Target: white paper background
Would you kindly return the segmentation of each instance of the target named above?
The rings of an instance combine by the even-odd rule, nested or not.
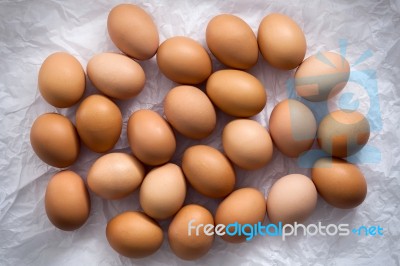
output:
[[[395,0],[387,1],[306,1],[302,3],[294,1],[181,1],[135,1],[152,15],[158,27],[161,41],[176,35],[190,36],[205,45],[205,30],[208,20],[219,13],[230,13],[240,16],[256,31],[262,18],[270,12],[282,12],[292,17],[304,30],[308,44],[307,55],[326,50],[339,51],[339,39],[346,39],[348,43],[346,57],[352,65],[368,48],[373,55],[363,62],[352,67],[352,72],[370,68],[376,72],[382,128],[371,133],[370,144],[382,153],[379,162],[359,164],[368,181],[368,194],[364,203],[355,210],[334,209],[320,198],[316,210],[307,223],[347,223],[352,226],[379,225],[384,228],[384,236],[334,236],[292,237],[284,242],[278,237],[257,237],[251,242],[238,245],[228,244],[217,238],[211,251],[206,256],[191,264],[218,265],[310,265],[400,265],[399,213],[400,137],[399,120],[400,74],[399,60],[400,52],[400,2]],[[105,227],[108,220],[122,211],[138,209],[138,193],[119,201],[102,200],[91,193],[92,212],[85,226],[74,232],[64,232],[57,229],[48,221],[44,208],[44,194],[48,180],[58,169],[47,166],[33,153],[29,140],[30,127],[36,117],[42,113],[56,111],[74,119],[75,106],[69,109],[55,109],[43,100],[37,90],[37,74],[43,60],[51,53],[62,50],[72,53],[84,66],[95,53],[117,50],[108,37],[105,23],[109,10],[121,1],[38,1],[10,1],[0,0],[0,246],[0,265],[127,265],[131,264],[162,265],[180,265],[184,262],[176,258],[170,250],[166,238],[159,252],[143,260],[132,260],[120,256],[109,247],[105,235]],[[159,73],[154,58],[141,64],[146,71],[147,81],[144,91],[135,99],[118,103],[123,113],[124,123],[122,135],[114,150],[129,152],[126,136],[126,121],[134,110],[147,107],[162,113],[161,102],[166,92],[175,85]],[[290,173],[309,174],[309,170],[297,167],[296,161],[282,156],[276,149],[273,161],[263,169],[251,172],[237,169],[237,187],[253,186],[259,188],[266,196],[273,180]],[[271,69],[262,58],[251,71],[264,83],[269,96],[268,103],[263,112],[254,118],[265,126],[274,105],[286,97],[286,82],[294,73]],[[70,168],[85,177],[89,166],[100,156],[83,148],[79,160]],[[224,124],[232,119],[218,111],[218,126],[213,135],[201,142],[221,149],[220,134]],[[366,113],[370,107],[370,100],[362,87],[350,82],[344,91],[355,92],[360,99],[360,111]],[[218,202],[201,196],[190,189],[186,203],[199,202],[214,212]],[[196,143],[177,136],[179,143],[174,162],[178,163],[185,148]],[[86,94],[93,94],[96,90],[89,84]],[[164,221],[160,223],[166,232],[169,221]],[[223,67],[213,59],[215,69]],[[338,100],[337,96],[329,104],[334,106]]]

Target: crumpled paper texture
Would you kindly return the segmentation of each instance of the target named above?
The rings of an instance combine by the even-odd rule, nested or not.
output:
[[[377,93],[372,96],[366,92],[370,89],[354,81],[349,83],[342,94],[347,93],[347,98],[338,96],[329,101],[328,108],[334,108],[344,102],[359,103],[358,110],[366,114],[371,107],[379,104],[379,111],[369,121],[375,126],[368,145],[379,154],[369,161],[368,151],[359,164],[368,182],[368,194],[364,203],[356,209],[348,210],[335,209],[319,198],[317,208],[307,223],[366,225],[379,225],[384,228],[384,236],[306,236],[289,237],[285,242],[278,237],[257,237],[250,242],[237,245],[225,243],[218,237],[209,253],[198,261],[186,263],[193,265],[400,265],[400,193],[400,131],[399,127],[400,109],[400,64],[400,2],[395,0],[367,1],[275,1],[265,0],[243,1],[187,1],[181,0],[173,1],[149,0],[144,1],[128,1],[139,5],[152,15],[158,27],[161,41],[176,35],[183,35],[193,38],[205,46],[205,28],[210,18],[221,13],[232,13],[244,19],[256,33],[262,17],[272,12],[280,12],[291,16],[304,30],[307,41],[307,56],[326,50],[340,52],[344,46],[352,71],[371,70],[373,74],[366,77],[368,84],[376,87]],[[54,51],[67,51],[77,57],[84,67],[94,54],[106,51],[118,51],[108,36],[106,24],[108,12],[121,1],[60,1],[26,0],[22,1],[2,0],[0,4],[0,238],[0,265],[181,265],[186,264],[171,252],[166,238],[160,250],[152,256],[141,260],[130,259],[120,256],[108,245],[105,235],[105,228],[108,220],[122,211],[139,209],[138,192],[122,200],[116,201],[103,200],[91,193],[92,209],[90,217],[83,227],[73,232],[64,232],[55,228],[46,217],[44,206],[44,194],[48,180],[59,170],[46,165],[33,153],[29,139],[30,128],[35,118],[44,112],[59,112],[75,121],[74,116],[77,106],[67,109],[56,109],[43,100],[37,89],[37,74],[43,60]],[[125,101],[116,101],[122,110],[124,123],[121,138],[113,150],[129,152],[126,134],[126,124],[131,112],[143,108],[150,108],[162,114],[162,98],[175,84],[160,73],[154,57],[150,61],[140,62],[147,75],[146,88],[137,98]],[[299,167],[296,160],[285,157],[275,148],[273,160],[265,167],[256,171],[237,170],[237,188],[249,186],[258,188],[267,196],[270,187],[279,177],[292,173],[310,174],[310,169]],[[249,72],[257,76],[265,86],[268,94],[268,103],[264,110],[253,118],[267,128],[269,115],[276,103],[288,97],[288,83],[295,72],[272,69],[260,56],[259,62]],[[218,125],[212,136],[200,141],[191,141],[177,134],[178,146],[173,162],[179,163],[185,147],[199,143],[210,145],[222,150],[220,137],[224,125],[232,119],[218,110]],[[78,161],[70,168],[85,178],[90,165],[100,156],[83,147]],[[185,203],[200,203],[214,212],[219,201],[203,197],[190,188]],[[86,95],[96,93],[95,88],[89,82]],[[212,57],[215,70],[224,67]],[[160,222],[166,233],[170,220]],[[367,51],[368,56],[362,60],[358,59]]]

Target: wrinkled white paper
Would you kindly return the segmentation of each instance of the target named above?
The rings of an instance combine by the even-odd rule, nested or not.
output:
[[[399,125],[400,69],[399,65],[400,47],[400,2],[395,0],[377,1],[287,1],[256,0],[252,1],[220,1],[216,0],[198,1],[148,1],[133,1],[152,15],[158,27],[161,41],[176,35],[186,35],[205,45],[205,28],[210,18],[221,13],[230,13],[242,17],[256,33],[262,17],[272,12],[280,12],[291,16],[304,30],[307,41],[307,56],[326,50],[344,53],[350,63],[354,79],[341,94],[331,100],[328,105],[329,110],[344,103],[355,104],[363,114],[373,110],[369,117],[373,130],[368,146],[357,159],[368,183],[368,194],[364,203],[356,209],[342,210],[331,207],[320,198],[316,210],[306,223],[331,224],[348,223],[351,227],[379,225],[384,228],[384,236],[304,236],[290,237],[284,241],[278,237],[257,237],[250,242],[237,245],[227,243],[217,238],[207,256],[189,264],[200,265],[399,265],[400,261],[400,213],[399,209],[400,173],[400,134]],[[29,139],[30,128],[35,118],[44,112],[56,112],[66,115],[74,121],[75,106],[69,109],[56,109],[45,102],[37,90],[37,74],[43,60],[54,51],[67,51],[77,57],[84,67],[94,54],[106,51],[118,51],[108,36],[106,24],[108,12],[121,1],[54,1],[27,0],[23,1],[1,0],[0,5],[0,247],[0,265],[119,265],[123,264],[180,265],[184,263],[171,252],[166,237],[160,250],[148,258],[136,260],[119,256],[109,245],[105,236],[105,228],[108,220],[122,211],[140,209],[137,192],[127,198],[117,201],[103,200],[91,193],[92,208],[90,217],[83,227],[73,232],[64,232],[55,228],[46,217],[44,206],[44,195],[48,179],[59,170],[46,165],[33,153]],[[129,152],[125,126],[129,116],[135,110],[148,107],[162,114],[162,98],[175,84],[163,76],[157,68],[156,61],[152,59],[141,63],[148,78],[144,91],[135,99],[117,102],[123,113],[124,124],[121,138],[113,150]],[[257,187],[267,196],[270,187],[277,178],[292,173],[302,173],[309,176],[309,169],[299,167],[296,160],[287,158],[275,149],[274,158],[268,166],[256,171],[237,170],[237,187]],[[267,127],[269,115],[277,102],[288,97],[288,87],[294,72],[273,69],[260,57],[258,64],[250,70],[264,84],[268,94],[268,103],[263,112],[253,118]],[[218,111],[218,126],[211,136],[201,141],[190,141],[178,135],[178,147],[173,162],[180,164],[180,159],[185,148],[196,143],[203,143],[222,149],[220,136],[224,125],[232,118]],[[85,178],[89,167],[100,156],[83,147],[79,160],[70,168]],[[202,204],[214,212],[219,201],[200,196],[190,188],[185,202]],[[97,92],[90,83],[85,95]],[[214,69],[223,68],[213,57]],[[161,221],[165,233],[170,221]]]

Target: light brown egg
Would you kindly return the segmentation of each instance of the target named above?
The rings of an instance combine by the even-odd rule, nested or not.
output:
[[[335,207],[347,209],[356,207],[364,201],[367,193],[367,184],[364,176],[357,166],[349,163],[345,160],[334,158],[321,158],[315,162],[312,171],[312,180],[316,187],[318,192],[324,200]]]
[[[163,232],[157,222],[143,213],[139,212],[127,211],[116,216],[109,221],[106,228],[106,237],[111,247],[121,255],[132,258],[141,258],[149,256],[156,252],[161,247],[163,240]]]
[[[210,224],[214,225],[214,220],[212,214],[202,206],[194,204],[190,204],[185,206],[176,214],[168,228],[168,239],[171,249],[175,255],[184,260],[195,260],[203,256],[211,249],[214,239],[214,235],[206,235],[203,230],[199,230],[197,235],[195,231],[192,231],[189,236],[189,223],[194,226],[201,224],[205,225]]]
[[[237,223],[241,225],[246,224],[254,225],[263,222],[266,212],[266,208],[264,195],[258,190],[254,188],[242,188],[233,192],[221,202],[216,211],[215,218],[215,224],[223,224],[226,226],[229,224]],[[240,243],[246,241],[247,235],[237,235],[231,236],[225,233],[221,238],[227,242],[236,243]]]
[[[210,76],[212,69],[211,60],[206,50],[196,41],[187,37],[177,36],[166,40],[159,47],[157,54],[157,63],[161,72],[168,78],[175,82],[183,84],[199,84],[206,80]]]
[[[133,154],[142,162],[149,165],[160,165],[169,161],[172,157],[176,148],[176,140],[172,129],[166,121],[157,113],[151,110],[146,110],[142,109],[135,112],[130,116],[127,127],[128,140]]]
[[[316,207],[317,199],[317,191],[311,179],[306,176],[299,174],[290,174],[277,180],[272,186],[267,197],[267,213],[270,221],[275,224],[282,222],[282,224],[292,224],[296,222],[300,223],[306,220],[312,213]]]
[[[38,86],[41,94],[46,101],[52,105],[59,108],[64,108],[69,107],[77,103],[81,98],[85,90],[85,74],[82,66],[76,58],[69,54],[64,52],[56,52],[47,57],[44,61],[40,69],[38,77]]]
[[[346,85],[350,74],[350,67],[348,61],[340,55],[332,52],[326,52],[322,53],[318,53],[305,59],[303,63],[298,68],[295,75],[295,81],[296,91],[298,95],[310,101],[316,102],[317,101],[324,101],[338,94]]]
[[[346,110],[337,110],[325,116],[319,125],[317,134],[319,146],[326,152],[336,157],[347,157],[356,153],[362,149],[368,141],[370,134],[370,128],[368,120],[360,113],[356,111]]]
[[[107,23],[108,32],[113,43],[123,52],[129,56],[139,60],[144,60],[149,59],[154,56],[157,51],[159,44],[159,37],[157,28],[151,16],[144,10],[137,5],[127,4],[121,4],[114,7],[109,13]]]
[[[106,95],[118,99],[128,99],[136,96],[143,90],[145,83],[145,74],[141,66],[133,60],[123,55],[114,53],[102,53],[96,55],[89,60],[87,67],[87,73],[90,80],[96,88]]]
[[[95,161],[95,162],[91,167],[88,173],[87,178],[88,186],[94,193],[103,198],[112,200],[119,199],[127,196],[136,190],[140,186],[145,174],[144,166],[133,156],[125,153],[121,153],[111,153],[104,155]]]
[[[246,69],[250,68],[256,64],[258,59],[258,45],[256,37],[249,25],[243,20],[235,15],[227,14],[221,14],[210,20],[206,29],[206,41],[210,50],[216,58],[224,64],[229,67],[240,69]]]
[[[214,130],[216,123],[216,115],[214,107],[212,103],[209,99],[206,94],[196,87],[184,85],[185,86],[178,86],[169,91],[164,100],[164,113],[169,123],[180,133],[188,138],[197,139],[201,139],[207,137]]]
[[[243,169],[252,170],[260,168],[264,166],[272,159],[273,149],[273,144],[270,136],[267,130],[257,122],[249,119],[237,119],[227,124],[223,130],[222,139],[223,148],[228,158],[235,164]]]
[[[292,99],[287,99],[276,105],[271,114],[269,122],[270,133],[274,143],[281,152],[287,156],[292,157],[297,157],[311,148],[314,141],[317,130],[317,126],[315,118],[311,110],[307,106],[300,102]]]
[[[186,194],[186,187],[185,178],[180,167],[171,163],[169,163],[153,169],[147,174],[140,188],[140,203],[145,213],[150,216],[156,219],[165,219],[174,215],[182,206],[184,202]]]
[[[40,116],[36,119],[31,128],[30,135],[30,141],[33,149],[39,158],[46,163],[52,166],[62,168],[72,165],[76,160],[79,154],[80,148],[79,138],[75,128],[68,118],[58,114],[52,113],[48,113]]]
[[[53,176],[48,183],[45,195],[45,207],[47,216],[54,226],[62,230],[69,231],[75,230],[82,226],[87,221],[90,211],[90,198],[85,185],[81,177],[73,171],[61,171]]]
[[[208,80],[206,86],[206,93],[213,103],[224,112],[230,115],[238,117],[248,117],[253,116],[262,111],[266,104],[267,99],[267,95],[263,85],[257,78],[246,72],[238,70],[226,69],[228,70],[220,70],[213,73]]]
[[[233,191],[235,184],[235,172],[229,160],[218,150],[212,147],[204,145],[196,145],[189,148],[184,152],[182,160],[182,169],[187,179],[194,189],[206,196],[214,198],[218,198],[226,196]]]
[[[122,115],[117,105],[105,96],[99,95],[92,95],[83,100],[76,112],[76,125],[78,133],[83,143],[90,149],[95,152],[102,153],[112,149],[119,139],[122,129]]]
[[[296,22],[289,17],[285,15],[277,13],[272,13],[263,18],[259,26],[257,39],[260,51],[265,60],[272,66],[284,70],[288,70],[293,69],[300,65],[304,58],[306,51],[306,40],[303,32]]]

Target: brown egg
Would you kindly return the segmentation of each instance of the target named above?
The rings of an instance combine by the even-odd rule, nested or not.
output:
[[[121,4],[116,6],[110,11],[107,22],[108,32],[113,43],[123,52],[129,56],[139,60],[144,60],[149,59],[155,55],[159,45],[159,37],[157,28],[151,16],[144,10],[137,5],[127,4]]]
[[[112,149],[119,139],[122,129],[122,115],[117,105],[105,96],[99,95],[91,95],[82,102],[76,112],[76,125],[78,133],[83,143],[90,149],[95,152],[102,153]]]
[[[211,249],[214,239],[214,235],[206,235],[203,230],[199,230],[197,236],[195,231],[189,232],[189,223],[194,226],[201,224],[205,225],[208,224],[214,225],[214,220],[212,214],[202,206],[194,204],[185,206],[176,214],[168,228],[168,240],[171,248],[175,255],[184,260],[195,260],[205,255]]]
[[[222,224],[226,226],[229,224],[238,223],[239,225],[248,224],[254,225],[263,222],[266,212],[266,208],[264,195],[259,190],[252,188],[242,188],[233,192],[221,202],[216,211],[215,218],[215,224]],[[236,243],[240,243],[246,241],[247,235],[237,235],[232,236],[225,234],[221,238],[227,242]]]
[[[332,52],[325,52],[323,53],[319,53],[304,60],[297,70],[295,76],[295,81],[296,91],[298,95],[310,101],[316,102],[317,101],[325,101],[339,93],[346,85],[350,74],[350,66],[346,59],[340,55]]]
[[[272,13],[263,18],[259,26],[257,39],[260,51],[265,60],[272,66],[284,70],[288,70],[293,69],[300,65],[304,58],[306,51],[306,40],[302,29],[289,17],[285,15],[277,13]]]
[[[163,232],[158,223],[146,215],[140,212],[127,211],[116,216],[109,221],[106,228],[106,237],[111,247],[121,255],[132,258],[141,258],[149,256],[156,252],[161,247],[163,240]]]
[[[267,213],[270,221],[275,224],[282,222],[282,224],[292,224],[296,222],[300,223],[306,220],[312,213],[316,207],[317,199],[317,191],[311,179],[306,176],[299,174],[290,174],[279,179],[272,185],[267,198]]]
[[[155,168],[148,173],[145,178],[140,189],[140,203],[145,213],[150,216],[156,219],[165,219],[174,215],[182,206],[184,202],[186,194],[186,187],[185,178],[180,167],[171,163],[169,163],[162,166]]]
[[[104,155],[95,161],[95,162],[91,167],[88,173],[87,180],[89,188],[100,197],[111,200],[120,199],[129,195],[139,187],[144,177],[145,173],[143,165],[134,157],[128,154],[117,152],[119,153],[111,153]]]
[[[131,98],[136,96],[143,90],[145,83],[145,74],[141,66],[133,60],[123,55],[114,53],[102,53],[96,55],[89,60],[87,68],[88,77],[95,87],[107,96],[122,100]]]
[[[85,88],[85,74],[81,65],[77,59],[68,53],[62,52],[56,52],[47,57],[41,66],[38,77],[38,86],[41,94],[47,102],[56,107],[61,108],[70,107],[79,101],[83,95]]]
[[[52,166],[62,168],[72,165],[76,160],[79,154],[80,147],[78,135],[74,126],[67,118],[61,115],[53,113],[48,113],[40,116],[36,119],[31,128],[30,137],[30,141],[33,149],[39,158],[46,163]]]
[[[48,183],[45,195],[45,207],[47,216],[53,225],[62,230],[69,231],[75,230],[82,226],[88,219],[90,211],[90,198],[85,185],[81,177],[72,171],[61,171],[53,176]]]
[[[238,17],[230,14],[221,14],[210,20],[206,29],[206,39],[208,47],[215,57],[224,64],[229,67],[240,69],[246,69],[250,68],[256,64],[258,59],[258,45],[256,37],[250,26],[245,21]]]
[[[210,76],[212,69],[211,60],[206,50],[197,42],[187,37],[177,36],[178,37],[173,37],[164,41],[160,46],[157,53],[157,63],[161,72],[168,78],[175,82],[183,84],[199,84],[204,81]]]
[[[206,86],[206,93],[213,103],[224,112],[230,115],[238,117],[248,117],[253,116],[262,111],[266,104],[267,99],[267,95],[263,85],[257,78],[246,72],[238,70],[233,70],[229,69],[227,70],[220,70],[213,73],[208,80]]]
[[[307,106],[300,102],[292,99],[287,99],[276,105],[271,114],[269,122],[270,133],[274,143],[281,152],[287,156],[292,157],[297,157],[311,148],[314,141],[317,130],[317,126],[315,118],[311,110]]]
[[[229,160],[218,150],[212,147],[204,145],[197,145],[189,148],[184,152],[182,160],[182,169],[187,179],[194,189],[200,193],[208,197],[217,198],[226,196],[233,191],[235,184],[235,172]]]
[[[356,153],[362,149],[368,141],[370,134],[370,128],[368,120],[360,113],[356,111],[346,110],[339,110],[331,113],[324,117],[322,121],[320,122],[317,133],[319,146],[326,152],[336,157],[347,157]]]
[[[244,169],[251,170],[260,168],[264,166],[272,159],[273,149],[273,144],[270,136],[267,130],[257,122],[249,119],[237,119],[227,124],[223,130],[222,139],[223,148],[228,158],[236,165]]]
[[[167,119],[176,130],[183,135],[189,138],[200,139],[207,137],[214,130],[216,123],[216,113],[213,105],[205,93],[193,86],[177,86],[170,91],[166,96],[164,100],[164,112]]]
[[[176,148],[176,142],[174,134],[168,123],[157,113],[151,110],[146,110],[142,109],[135,112],[130,116],[127,127],[128,140],[132,151],[135,156],[144,163],[150,165],[160,165],[169,161],[172,157]]]
[[[321,158],[315,162],[312,171],[312,180],[322,198],[335,207],[344,209],[353,208],[361,204],[365,199],[367,192],[367,184],[364,176],[357,166],[351,164],[344,160],[335,158]]]

